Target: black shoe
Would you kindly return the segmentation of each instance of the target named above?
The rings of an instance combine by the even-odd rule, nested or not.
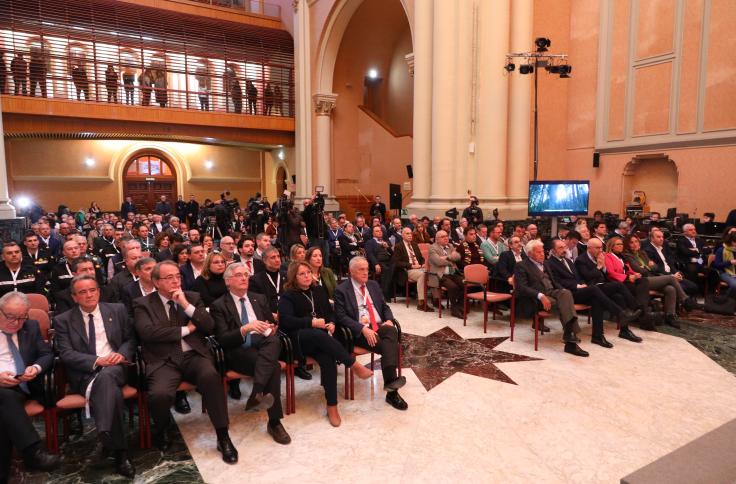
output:
[[[641,310],[637,309],[636,311],[626,310],[622,311],[619,316],[619,322],[622,324],[627,324],[638,319],[641,314]]]
[[[388,403],[393,407],[399,410],[408,410],[408,405],[404,399],[399,395],[398,391],[389,391],[386,396],[386,402]]]
[[[60,463],[60,457],[57,455],[53,455],[48,453],[39,446],[34,452],[24,458],[24,463],[27,470],[35,470],[49,472],[59,467]]]
[[[646,331],[652,331],[656,332],[657,330],[656,325],[652,322],[642,322],[639,324],[639,328]]]
[[[274,404],[274,397],[269,393],[253,393],[248,399],[245,406],[245,412],[255,412],[268,409]]]
[[[175,411],[180,414],[188,414],[192,411],[186,396],[186,392],[176,392],[176,398],[174,406]]]
[[[455,310],[454,307],[451,311],[451,315],[454,317],[461,319],[465,319],[465,317],[462,311],[458,310]]]
[[[125,453],[123,453],[116,458],[115,469],[118,474],[123,476],[129,479],[133,479],[136,473],[136,469],[130,460]]]
[[[544,323],[540,323],[539,330],[540,333],[546,333],[551,331],[549,327],[547,327]],[[533,323],[532,322],[531,330],[534,331],[535,329],[535,327]]]
[[[85,459],[85,463],[91,467],[95,468],[104,464],[105,465],[107,464],[107,460],[111,455],[109,450],[104,446],[102,442],[98,442],[93,450]]]
[[[403,376],[399,376],[390,382],[384,385],[384,390],[391,391],[395,391],[403,387],[406,383],[406,378]]]
[[[612,344],[606,340],[605,336],[602,335],[598,337],[594,337],[591,339],[591,343],[596,344],[605,348],[613,348],[613,344]]]
[[[563,342],[568,343],[577,343],[581,342],[580,338],[575,334],[570,331],[567,331],[563,333]]]
[[[627,326],[623,326],[620,330],[619,335],[620,338],[628,340],[636,343],[640,343],[642,342],[642,338],[635,335]]]
[[[294,375],[299,378],[305,380],[311,380],[312,378],[312,374],[308,372],[305,366],[297,366],[294,371]]]
[[[286,431],[280,421],[277,425],[267,425],[267,431],[272,437],[274,441],[278,443],[283,445],[287,445],[291,443],[291,439],[289,435]]]
[[[684,309],[689,312],[696,309],[700,309],[700,310],[704,309],[704,305],[698,303],[696,299],[692,297],[688,297],[688,298],[684,300],[682,304]]]
[[[575,356],[584,357],[588,357],[589,353],[580,348],[577,344],[568,342],[565,345],[564,351]]]
[[[664,324],[665,317],[664,313],[660,312],[650,312],[649,314],[645,316],[651,322],[655,325],[658,326]]]
[[[223,461],[229,464],[233,464],[237,463],[238,459],[238,454],[237,450],[232,443],[229,437],[225,437],[217,440],[217,450],[221,452]]]
[[[170,449],[172,445],[172,441],[169,435],[168,431],[163,431],[156,434],[154,438],[154,444],[162,453],[166,453]]]
[[[672,314],[669,314],[665,316],[665,323],[670,326],[674,328],[678,329],[682,328],[679,320],[676,315]]]
[[[228,392],[229,397],[235,400],[240,400],[242,396],[240,389],[240,385],[239,387],[240,380],[232,380],[228,382],[229,387]]]

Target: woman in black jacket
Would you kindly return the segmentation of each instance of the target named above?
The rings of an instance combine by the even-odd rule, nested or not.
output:
[[[220,252],[212,252],[206,257],[202,273],[195,280],[192,290],[198,292],[201,296],[206,307],[210,307],[211,304],[220,297],[228,292],[223,276],[226,268],[226,261]]]
[[[314,283],[311,267],[306,262],[294,262],[289,266],[286,285],[286,291],[279,299],[279,329],[288,335],[295,349],[295,358],[302,359],[308,356],[317,361],[320,366],[321,376],[321,383],[324,388],[327,402],[327,414],[330,424],[336,427],[340,425],[341,421],[337,406],[337,360],[352,369],[359,378],[366,379],[371,377],[373,373],[355,359],[333,336],[335,328],[333,311],[324,288]]]

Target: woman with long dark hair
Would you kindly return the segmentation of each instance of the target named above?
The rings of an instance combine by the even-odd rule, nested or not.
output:
[[[216,300],[223,295],[227,293],[227,288],[223,276],[227,265],[224,256],[218,252],[212,252],[205,258],[204,267],[201,274],[196,278],[192,289],[200,294],[206,307],[208,307]]]

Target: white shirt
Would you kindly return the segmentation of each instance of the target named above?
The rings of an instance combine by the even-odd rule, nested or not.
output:
[[[183,338],[190,334],[189,328],[184,325],[181,329],[181,334],[182,340],[181,341],[182,351],[185,352],[192,350],[191,346],[185,342]],[[169,316],[169,307],[168,302],[171,301],[160,293],[158,294],[164,306],[167,316]],[[190,303],[185,309],[185,314],[190,318],[192,317],[195,311],[195,307]]]
[[[152,292],[156,292],[156,289],[154,285],[154,288],[152,290],[147,292],[143,286],[140,281],[140,279],[137,280],[141,292],[143,296],[145,296],[152,293]]]
[[[11,372],[14,376],[16,373],[15,361],[12,356],[5,334],[0,331],[0,372]],[[20,345],[17,333],[13,333],[11,338],[20,352]],[[31,366],[35,366],[39,372],[43,371],[40,365],[35,364]],[[23,362],[28,366],[28,362]]]
[[[352,283],[359,311],[358,321],[362,322],[363,318],[367,318],[368,322],[370,319],[367,307],[367,302],[370,301],[373,314],[376,323],[380,324],[382,320],[379,315],[373,302],[366,283],[365,294],[365,298],[363,295],[361,289],[362,284],[351,278]]]
[[[517,253],[512,251],[513,254],[516,262],[520,262],[523,260],[522,257],[521,252]]]
[[[670,267],[667,262],[665,256],[663,252],[663,247],[659,247],[653,244],[652,245],[655,249],[663,262],[665,271],[669,274],[671,272]]]
[[[98,357],[105,357],[114,351],[113,350],[108,341],[102,316],[98,305],[92,313],[86,312],[79,308],[84,324],[84,328],[89,340],[89,327],[88,323],[89,319],[89,314],[92,314],[94,319],[95,339],[95,352]]]
[[[245,307],[248,317],[249,322],[255,321],[258,319],[255,313],[251,303],[246,293],[243,297],[245,301],[244,300]],[[231,292],[228,292],[233,299],[236,308],[238,313],[239,321],[242,321],[242,316],[240,300],[242,298]]]
[[[415,264],[413,263],[419,264],[418,259],[412,247],[408,242],[404,241],[405,249],[406,249],[410,264]]]

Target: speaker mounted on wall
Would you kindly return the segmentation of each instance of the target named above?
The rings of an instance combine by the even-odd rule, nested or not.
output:
[[[593,167],[595,168],[599,168],[600,166],[600,153],[598,152],[594,152],[593,155]]]

